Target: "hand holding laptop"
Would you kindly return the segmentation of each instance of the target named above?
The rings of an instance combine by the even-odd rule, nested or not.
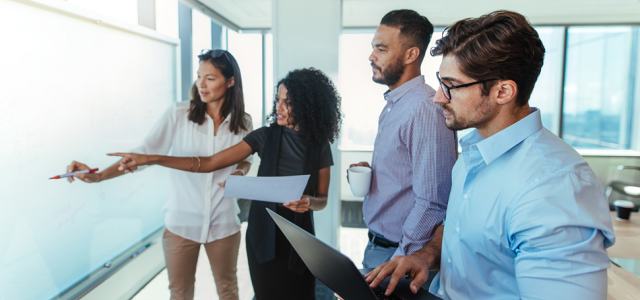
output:
[[[384,285],[388,286],[386,281],[382,282],[378,288],[372,289],[351,260],[339,251],[326,244],[311,234],[266,207],[266,212],[270,215],[312,274],[334,292],[341,294],[346,300],[429,300],[440,299],[425,290],[411,288],[410,284],[419,284],[414,281],[396,279],[393,286],[393,295],[387,288],[386,292],[387,296],[383,295],[385,291]],[[395,260],[400,262],[399,267],[408,266],[404,260]],[[385,271],[384,265],[376,269],[380,273]],[[422,283],[427,281],[428,275],[422,278]],[[426,270],[428,274],[428,268],[418,264]],[[418,275],[419,271],[412,273]],[[417,270],[420,268],[412,268]]]
[[[366,282],[370,284],[370,288],[374,289],[389,276],[391,275],[391,279],[387,286],[385,293],[386,296],[391,296],[399,281],[409,275],[413,280],[410,285],[410,289],[414,294],[418,293],[420,287],[428,280],[429,272],[429,264],[426,259],[420,256],[420,253],[414,252],[414,254],[407,256],[396,256],[391,261],[384,263],[368,273],[364,275]],[[338,299],[343,300],[338,294],[334,294]]]

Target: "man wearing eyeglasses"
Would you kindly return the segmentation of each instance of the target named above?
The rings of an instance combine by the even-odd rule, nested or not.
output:
[[[407,255],[420,248],[431,239],[435,228],[442,222],[445,214],[451,183],[450,173],[457,156],[457,140],[454,132],[446,128],[441,108],[431,101],[436,90],[426,84],[420,70],[434,28],[427,18],[411,10],[397,10],[390,12],[383,17],[372,41],[373,50],[370,56],[374,82],[386,85],[390,88],[384,95],[387,104],[380,115],[378,131],[375,141],[371,166],[372,170],[372,181],[369,194],[364,198],[363,209],[364,220],[369,230],[369,242],[365,250],[363,264],[365,268],[374,268],[397,255]],[[366,161],[349,166],[370,166]]]
[[[461,139],[462,155],[453,168],[451,193],[445,223],[437,228],[434,238],[423,248],[408,256],[400,256],[368,273],[366,280],[376,286],[389,275],[394,274],[387,290],[390,295],[399,279],[407,273],[414,278],[410,288],[415,292],[425,282],[430,268],[441,270],[430,286],[430,292],[444,299],[607,299],[607,269],[610,263],[605,249],[615,243],[607,199],[599,180],[582,157],[570,146],[542,126],[539,109],[528,106],[528,101],[542,67],[545,50],[537,33],[522,15],[507,11],[497,11],[477,18],[459,21],[449,27],[443,37],[431,51],[431,55],[444,55],[437,75],[441,86],[433,100],[443,107],[447,127],[453,130],[476,129]]]

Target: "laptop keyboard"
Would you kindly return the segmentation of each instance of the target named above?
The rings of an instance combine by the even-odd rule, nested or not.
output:
[[[373,291],[376,296],[379,300],[402,300],[402,299],[394,295],[386,296],[385,295],[386,288],[385,288],[381,286],[377,286],[377,287],[373,289]]]

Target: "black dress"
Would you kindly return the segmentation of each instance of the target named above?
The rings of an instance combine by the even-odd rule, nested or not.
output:
[[[296,213],[279,204],[257,201],[252,201],[249,216],[246,243],[249,267],[256,300],[271,300],[293,299],[298,300],[315,299],[315,278],[306,267],[288,241],[264,209],[269,208],[314,235],[312,212]],[[258,176],[284,176],[310,174],[310,178],[304,193],[315,197],[319,170],[333,165],[330,148],[328,142],[320,146],[310,146],[305,133],[296,131],[277,125],[272,125],[268,127],[263,127],[251,133],[244,139],[261,158]]]

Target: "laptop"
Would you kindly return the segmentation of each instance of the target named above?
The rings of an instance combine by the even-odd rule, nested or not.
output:
[[[389,282],[390,276],[375,289],[371,289],[361,273],[350,259],[338,251],[274,212],[266,208],[275,222],[314,276],[334,292],[346,300],[425,300],[440,299],[421,288],[417,294],[413,294],[409,287],[411,280],[407,279],[401,279],[391,296],[386,297],[384,293]],[[436,272],[430,272],[430,280]]]

